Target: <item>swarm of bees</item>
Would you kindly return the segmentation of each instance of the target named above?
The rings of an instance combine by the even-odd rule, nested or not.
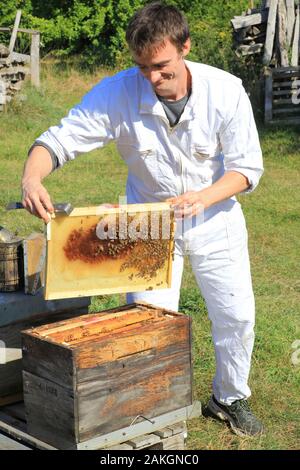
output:
[[[63,250],[68,260],[80,260],[86,263],[98,264],[109,259],[119,259],[124,261],[120,266],[120,272],[127,270],[134,271],[134,276],[143,278],[149,280],[156,276],[158,270],[162,268],[169,257],[169,241],[171,230],[170,219],[164,219],[161,213],[157,213],[157,228],[154,239],[151,236],[151,222],[147,213],[137,216],[131,216],[127,214],[127,225],[128,229],[125,235],[122,230],[118,216],[114,218],[113,230],[110,230],[109,226],[112,221],[107,215],[102,217],[98,224],[86,229],[74,229],[69,236]],[[102,235],[99,239],[99,224],[100,222],[102,227]],[[128,279],[133,279],[132,273]],[[105,238],[105,232],[109,235]],[[168,238],[165,234],[169,234]]]

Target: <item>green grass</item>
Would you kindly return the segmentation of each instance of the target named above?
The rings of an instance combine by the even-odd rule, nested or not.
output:
[[[256,338],[250,381],[252,391],[251,406],[266,425],[266,435],[255,439],[242,439],[232,434],[224,424],[205,418],[195,419],[189,422],[188,448],[196,449],[300,449],[300,365],[296,366],[291,363],[292,343],[300,337],[300,189],[300,132],[294,129],[270,129],[259,129],[264,153],[265,173],[258,188],[254,193],[240,197],[249,229],[249,244],[257,309]],[[9,200],[20,200],[20,178],[28,149],[36,137],[49,126],[58,122],[72,104],[76,103],[84,93],[103,76],[104,72],[100,70],[95,76],[84,75],[69,69],[60,70],[44,66],[41,91],[36,91],[27,86],[22,92],[23,100],[15,100],[6,113],[0,114],[0,224],[24,236],[34,231],[43,231],[43,223],[23,211],[6,212],[4,208]],[[114,146],[110,145],[104,149],[81,157],[50,176],[45,183],[54,201],[69,201],[76,206],[84,206],[106,202],[117,202],[119,194],[125,193],[126,168],[118,155]],[[209,323],[205,305],[197,288],[187,259],[181,294],[180,310],[193,316],[194,396],[205,404],[211,393],[211,383],[214,373],[214,355]],[[93,298],[91,312],[125,303],[125,295],[114,295]]]

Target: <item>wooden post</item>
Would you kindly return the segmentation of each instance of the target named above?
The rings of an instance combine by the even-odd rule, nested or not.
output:
[[[287,41],[288,47],[291,46],[294,27],[295,21],[295,1],[293,0],[286,0],[287,10]]]
[[[294,36],[292,48],[292,54],[291,65],[294,66],[298,66],[299,58],[299,35],[300,17],[299,19],[300,14],[300,10],[299,3],[297,7],[297,12],[294,31]]]
[[[273,84],[272,73],[271,69],[267,69],[265,73],[265,123],[271,122],[273,115],[272,109],[273,105],[272,101],[273,99],[273,90],[272,92]]]
[[[31,81],[32,85],[38,88],[40,85],[40,80],[39,59],[40,35],[40,32],[34,32],[31,36],[31,48],[30,55],[31,61],[30,59],[31,69]]]
[[[269,14],[268,16],[267,31],[266,36],[265,47],[263,59],[263,63],[264,65],[268,65],[270,63],[272,56],[274,40],[276,25],[276,16],[277,12],[278,0],[270,0]]]
[[[18,30],[21,17],[21,10],[17,10],[16,16],[12,33],[10,40],[9,46],[9,50],[10,54],[12,53],[14,48]]]
[[[278,42],[280,55],[281,67],[288,67],[289,63],[288,55],[287,50],[287,12],[285,2],[285,0],[278,0],[278,20],[277,24],[278,28]]]

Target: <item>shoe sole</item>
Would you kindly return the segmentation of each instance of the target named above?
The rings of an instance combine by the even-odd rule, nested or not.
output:
[[[214,402],[211,398],[207,406],[208,410],[215,416],[219,418],[220,420],[224,421],[229,422],[231,428],[233,432],[237,435],[241,437],[245,437],[249,438],[253,437],[257,437],[262,434],[262,432],[254,435],[244,432],[240,429],[235,426],[229,414],[228,414]]]

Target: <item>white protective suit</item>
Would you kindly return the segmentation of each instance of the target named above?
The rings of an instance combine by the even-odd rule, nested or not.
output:
[[[185,61],[192,75],[192,93],[178,123],[171,129],[164,111],[149,82],[136,67],[119,73],[103,80],[84,97],[81,103],[73,108],[59,126],[52,127],[38,138],[36,143],[45,144],[56,156],[60,166],[82,153],[101,147],[111,141],[115,141],[121,156],[128,165],[127,196],[128,203],[156,202],[180,195],[187,191],[200,190],[212,184],[228,171],[238,171],[248,178],[250,185],[249,192],[255,188],[263,172],[261,149],[249,99],[239,79],[226,72],[206,65]],[[174,259],[172,289],[128,294],[128,302],[142,300],[177,311],[184,256],[188,252],[197,282],[205,299],[212,324],[212,332],[216,357],[216,373],[213,386],[214,395],[218,401],[227,404],[250,396],[250,390],[247,384],[254,338],[254,301],[248,255],[246,226],[240,205],[234,197],[205,210],[203,222],[178,234]]]

